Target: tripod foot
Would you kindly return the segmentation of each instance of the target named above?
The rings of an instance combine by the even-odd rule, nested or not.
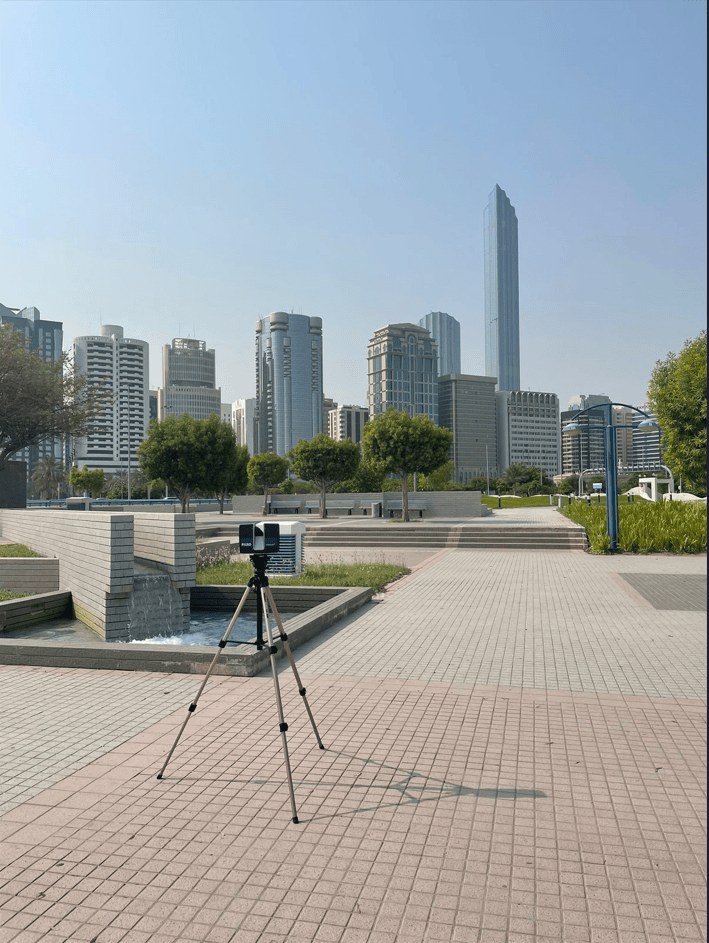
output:
[[[162,775],[163,774],[158,774],[156,778],[159,780],[161,780],[163,778]]]
[[[319,746],[319,747],[321,750],[325,750],[326,749],[324,745],[321,743]]]
[[[295,816],[292,818],[292,822],[295,824],[299,824],[299,820],[297,816]]]

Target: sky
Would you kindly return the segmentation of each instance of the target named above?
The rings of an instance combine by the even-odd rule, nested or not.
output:
[[[366,405],[367,343],[375,330],[389,323],[417,322],[430,311],[445,311],[461,323],[462,373],[485,374],[483,212],[495,183],[507,192],[519,220],[521,388],[558,394],[562,409],[578,393],[604,394],[619,402],[642,406],[654,363],[698,334],[706,322],[706,3],[701,0],[433,0],[310,0],[102,2],[4,0],[0,5],[0,302],[10,307],[36,306],[44,318],[63,322],[65,346],[109,323],[150,344],[150,386],[160,386],[162,346],[176,337],[197,337],[214,350],[223,402],[255,395],[254,325],[278,309],[322,318],[325,395],[342,404]]]

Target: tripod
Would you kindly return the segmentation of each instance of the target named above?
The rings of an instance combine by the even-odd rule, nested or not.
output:
[[[222,639],[195,698],[188,708],[188,713],[160,772],[156,779],[161,779],[184,730],[194,711],[219,656],[227,644],[251,644],[261,651],[264,647],[263,626],[265,621],[266,635],[276,699],[285,765],[290,795],[293,823],[298,823],[293,784],[286,735],[289,725],[285,722],[280,691],[276,661],[277,647],[273,642],[268,616],[269,606],[275,620],[286,656],[292,670],[320,749],[325,749],[320,737],[306,697],[306,690],[303,686],[295,664],[289,642],[276,606],[266,573],[268,558],[267,553],[254,553],[249,558],[254,568],[254,573],[249,582]],[[256,590],[257,620],[257,632],[256,641],[229,640],[229,636],[252,590]]]

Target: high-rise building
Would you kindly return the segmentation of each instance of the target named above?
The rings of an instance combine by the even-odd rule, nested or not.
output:
[[[362,441],[362,432],[369,419],[368,410],[364,407],[352,405],[348,405],[329,410],[328,417],[328,435],[337,442],[349,439],[356,443]]]
[[[460,323],[454,318],[446,313],[440,312],[431,312],[419,321],[419,325],[429,331],[438,348],[438,377],[450,374],[461,374]]]
[[[498,471],[501,475],[509,465],[516,464],[539,467],[550,477],[560,474],[562,465],[559,401],[556,394],[526,391],[501,391],[496,391],[498,460]]]
[[[497,184],[490,195],[489,203],[484,212],[485,337],[485,375],[497,377],[497,390],[520,390],[518,235],[518,224],[514,209],[504,191]]]
[[[662,462],[660,433],[658,429],[648,433],[641,430],[632,429],[632,449],[630,459],[631,465],[645,469],[658,468]],[[652,411],[649,404],[645,404],[642,411],[648,415],[636,413],[633,419],[633,424],[637,426],[642,421],[649,418],[657,422],[657,417]]]
[[[257,401],[255,397],[235,400],[232,405],[232,425],[235,431],[237,444],[247,446],[251,458],[255,453],[255,443],[257,439],[256,417],[257,409]]]
[[[258,439],[254,446],[257,452],[274,452],[283,456],[301,440],[309,441],[322,431],[323,389],[322,322],[320,318],[281,312],[275,312],[256,323],[256,386]]]
[[[428,416],[434,423],[438,424],[438,376],[437,371],[438,349],[428,330],[410,323],[397,323],[378,329],[370,340],[368,348],[368,408],[370,418],[385,412],[390,408],[400,411],[405,411],[411,416],[423,414]]]
[[[455,482],[468,483],[473,476],[498,476],[495,377],[451,374],[439,378],[438,384],[439,396],[439,424],[450,429],[454,436],[450,457],[454,464],[454,478]]]
[[[149,419],[149,373],[148,342],[124,337],[123,328],[117,325],[102,325],[100,335],[78,337],[74,339],[74,361],[76,370],[111,394],[102,411],[95,421],[93,430],[88,436],[75,439],[73,461],[79,468],[102,469],[108,474],[115,474],[137,468],[136,450],[147,434]]]
[[[168,415],[176,417],[186,413],[197,420],[203,420],[212,415],[221,416],[221,390],[215,386],[215,349],[207,349],[205,341],[188,338],[174,338],[172,344],[163,346],[162,371],[162,386],[158,391],[158,414],[161,421]]]
[[[62,322],[45,320],[41,318],[39,309],[32,306],[21,309],[6,307],[0,303],[0,325],[8,325],[24,334],[30,350],[35,352],[46,362],[56,362],[62,357],[63,329]],[[59,437],[49,437],[36,444],[22,450],[13,456],[13,461],[26,463],[28,482],[39,460],[51,457],[65,465],[63,450],[65,445]]]
[[[324,396],[323,401],[323,411],[322,430],[324,434],[329,434],[329,414],[332,410],[336,410],[338,407],[338,403],[332,399]]]
[[[562,431],[562,474],[578,474],[586,470],[603,468],[605,464],[605,445],[604,432],[606,424],[605,410],[594,411],[592,407],[612,403],[611,399],[605,395],[587,394],[579,394],[570,399],[567,410],[560,413],[560,419]],[[579,412],[588,409],[579,419],[581,430],[578,435],[563,435],[563,430]]]

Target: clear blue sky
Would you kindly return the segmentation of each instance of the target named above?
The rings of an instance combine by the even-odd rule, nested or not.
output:
[[[705,0],[400,2],[267,0],[259,2],[44,2],[4,0],[0,5],[0,207],[0,302],[13,307],[36,305],[46,318],[64,321],[65,346],[111,322],[151,344],[151,387],[160,385],[161,347],[175,336],[195,336],[217,350],[217,376],[224,402],[254,395],[254,323],[276,309],[323,318],[326,395],[342,403],[365,403],[367,340],[386,322],[417,321],[431,310],[444,310],[461,321],[463,373],[484,374],[483,210],[495,183],[507,191],[519,219],[521,378],[523,388],[559,393],[563,409],[574,393],[603,393],[618,401],[642,405],[653,363],[704,327],[706,312],[706,6]]]

